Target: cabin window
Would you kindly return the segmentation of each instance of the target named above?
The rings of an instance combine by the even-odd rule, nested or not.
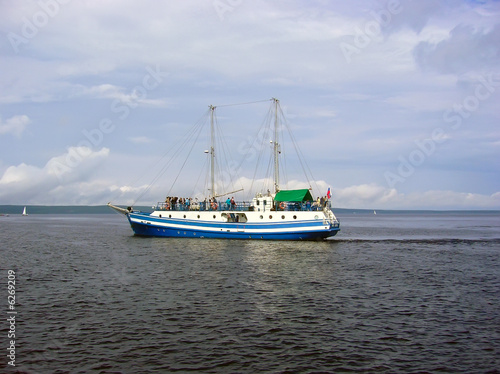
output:
[[[269,219],[272,219],[272,215],[271,216],[270,214]]]
[[[294,214],[293,219],[297,219],[297,216],[295,215]]]
[[[200,217],[200,215],[197,215],[198,220]]]
[[[216,217],[216,215],[213,215],[214,220]]]
[[[169,216],[170,219],[172,217],[170,213]]]
[[[258,199],[256,202],[256,205],[260,205],[260,201]]]
[[[281,218],[284,219],[285,219],[285,215],[282,215]]]
[[[186,215],[183,215],[183,218],[186,218]]]
[[[263,215],[260,215],[260,219],[263,219]]]

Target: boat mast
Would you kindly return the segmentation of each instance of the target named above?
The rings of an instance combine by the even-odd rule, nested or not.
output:
[[[211,142],[210,143],[210,156],[211,154],[210,162],[211,160],[210,164],[211,170],[210,168],[211,178],[211,189],[210,196],[211,198],[215,197],[216,193],[215,192],[215,156],[214,143],[215,143],[214,136],[214,112],[216,107],[211,105],[209,107],[211,112],[210,121]]]
[[[274,146],[274,185],[275,193],[279,192],[279,153],[278,132],[278,114],[279,100],[275,98],[271,98],[274,102],[275,106],[275,112],[274,135],[274,142],[273,140]]]

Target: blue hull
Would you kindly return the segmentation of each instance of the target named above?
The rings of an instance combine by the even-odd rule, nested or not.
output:
[[[250,233],[246,232],[210,231],[201,229],[175,228],[170,228],[162,226],[157,226],[153,224],[145,224],[131,221],[129,216],[130,223],[135,235],[139,236],[158,237],[208,238],[229,239],[250,239],[273,240],[319,240],[334,236],[340,231],[340,227],[332,227],[328,230],[314,230],[291,232],[254,232]]]

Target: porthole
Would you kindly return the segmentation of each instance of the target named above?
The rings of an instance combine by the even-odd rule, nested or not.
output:
[[[198,220],[200,217],[200,215],[197,215]]]
[[[272,219],[272,215],[271,216],[270,214],[269,219]]]
[[[216,217],[216,215],[213,215],[214,220]]]
[[[316,215],[315,214],[314,219],[318,219],[319,217],[320,216]]]
[[[284,219],[285,219],[285,215],[282,215],[281,218]]]
[[[183,215],[183,218],[186,218],[186,215]]]
[[[263,215],[260,215],[260,219],[263,219]]]
[[[162,218],[162,216],[163,215],[159,214],[159,218]]]
[[[170,213],[169,216],[170,219],[172,217]]]

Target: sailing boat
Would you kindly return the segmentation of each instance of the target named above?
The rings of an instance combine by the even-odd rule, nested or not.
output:
[[[26,206],[25,206],[23,210],[22,216],[28,216]]]
[[[218,202],[217,198],[228,194],[217,195],[215,185],[214,111],[216,107],[210,106],[211,145],[209,150],[205,152],[210,154],[210,179],[209,198],[204,201],[187,205],[168,199],[164,202],[158,202],[151,213],[136,211],[131,207],[125,209],[108,203],[109,207],[126,215],[135,235],[144,236],[167,237],[202,238],[248,239],[295,240],[316,240],[323,239],[336,235],[340,229],[340,224],[330,208],[330,201],[326,198],[321,204],[314,202],[310,189],[285,190],[280,188],[279,173],[279,157],[281,153],[278,137],[278,122],[279,100],[273,98],[274,115],[274,138],[271,142],[273,146],[274,170],[274,192],[257,193],[251,201],[232,201],[228,204]]]

